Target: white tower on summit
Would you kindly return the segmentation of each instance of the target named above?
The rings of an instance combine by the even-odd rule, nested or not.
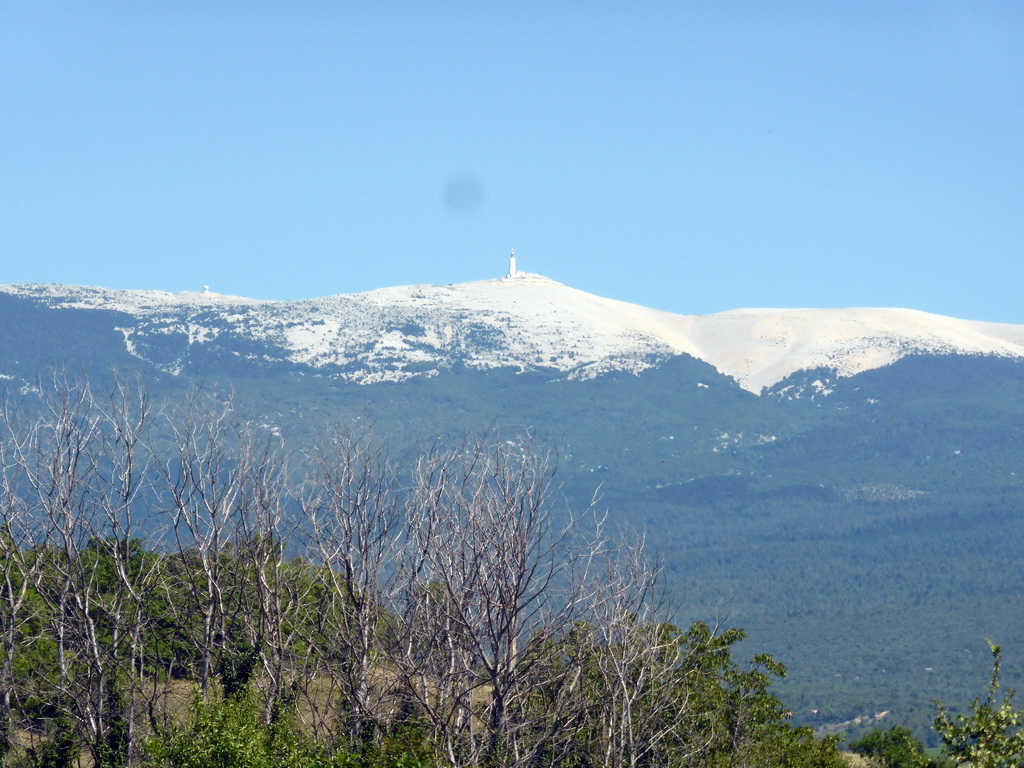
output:
[[[516,276],[517,272],[515,254],[513,249],[509,258],[509,271],[507,277],[512,278]]]

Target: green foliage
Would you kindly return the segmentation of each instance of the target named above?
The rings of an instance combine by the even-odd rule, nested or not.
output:
[[[321,763],[324,767],[337,768],[434,768],[439,764],[428,745],[418,738],[419,734],[414,730],[408,733],[401,731],[384,739],[380,744],[354,745],[338,748],[330,756],[330,763]]]
[[[205,703],[197,693],[190,704],[187,721],[179,726],[172,726],[145,742],[144,750],[148,757],[147,766],[165,766],[169,768],[268,768],[273,765],[300,768],[316,765],[310,752],[297,736],[297,730],[283,719],[269,725],[262,717],[262,703],[257,693],[251,690],[240,694]]]
[[[66,710],[61,710],[54,721],[51,738],[43,742],[33,751],[29,752],[30,764],[32,768],[71,768],[75,765],[80,749],[80,744],[77,738],[73,719]]]
[[[781,727],[775,740],[769,743],[764,753],[764,762],[758,761],[747,764],[751,766],[778,766],[778,768],[848,768],[847,762],[840,753],[838,747],[839,739],[831,735],[820,739],[815,737],[811,729],[805,726],[799,727],[786,726]],[[731,766],[736,763],[727,763]]]
[[[718,736],[709,753],[706,766],[777,766],[789,768],[845,768],[845,763],[838,751],[838,739],[834,737],[815,738],[810,728],[793,726],[789,721],[791,714],[769,690],[773,679],[785,677],[786,667],[767,654],[756,654],[745,669],[731,659],[730,648],[746,636],[741,630],[729,630],[714,638],[703,624],[697,623],[687,634],[688,643],[703,647],[712,652],[719,682],[711,688],[708,700],[714,708],[711,718],[717,725]]]
[[[628,704],[639,717],[639,727],[625,759],[628,764],[710,768],[738,768],[745,765],[763,768],[846,768],[834,737],[817,739],[809,728],[790,725],[790,714],[769,690],[774,679],[785,674],[785,668],[767,654],[757,654],[747,666],[733,660],[734,647],[745,638],[742,630],[730,629],[717,634],[700,621],[684,632],[669,624],[640,628],[640,636],[662,649],[661,661],[668,663],[660,674],[652,676],[650,668],[632,670],[629,678],[649,677],[650,683]],[[600,655],[610,653],[621,661],[629,657],[629,648],[602,648],[588,643],[589,626],[577,624],[566,639],[565,658],[572,657],[581,648],[589,648],[581,676],[589,689],[583,717],[590,722],[581,730],[568,762],[553,760],[551,766],[602,766],[601,756],[615,751],[608,748],[616,727],[629,727],[625,712],[613,710],[626,704],[609,685],[632,686],[631,680],[602,680]]]
[[[341,748],[329,750],[304,736],[292,710],[276,709],[269,722],[265,719],[263,701],[256,690],[246,689],[233,695],[204,703],[197,692],[190,705],[186,722],[164,729],[144,743],[145,768],[429,768],[433,765],[421,745],[410,745],[400,737],[391,738],[378,746],[360,750]]]
[[[1009,690],[1001,701],[997,699],[1001,661],[1001,648],[988,641],[993,657],[993,670],[984,701],[979,697],[972,702],[969,715],[951,715],[943,705],[936,700],[937,713],[934,723],[935,729],[941,734],[949,754],[959,761],[968,763],[975,768],[1011,768],[1024,765],[1024,711],[1013,707],[1014,690]]]
[[[928,763],[921,744],[909,729],[899,725],[894,725],[884,731],[876,727],[859,739],[849,743],[850,750],[877,761],[881,768],[924,768]]]
[[[221,657],[218,666],[218,670],[225,697],[237,698],[245,694],[260,662],[260,651],[251,644],[242,642],[235,647],[228,648]]]
[[[98,750],[97,768],[118,768],[128,764],[129,750],[129,729],[126,697],[122,688],[115,676],[111,676],[107,682],[106,701],[108,714],[107,719],[107,729],[104,740]]]

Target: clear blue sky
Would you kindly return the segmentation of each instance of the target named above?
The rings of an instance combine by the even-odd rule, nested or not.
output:
[[[901,306],[974,319],[1024,323],[1024,2],[925,0],[774,2],[497,2],[305,2],[61,2],[0,0],[0,283],[53,282],[174,290],[202,289],[265,298],[302,298],[406,284],[460,282],[500,276],[513,246],[521,267],[590,292],[681,313],[705,313],[741,307]]]

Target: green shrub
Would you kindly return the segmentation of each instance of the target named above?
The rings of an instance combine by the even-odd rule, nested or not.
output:
[[[145,742],[146,768],[432,768],[420,743],[397,737],[387,738],[382,744],[359,750],[339,749],[331,752],[314,744],[302,734],[293,712],[278,709],[268,725],[263,716],[263,704],[257,690],[247,689],[235,695],[204,702],[197,693],[190,704],[186,723],[163,730]]]
[[[146,766],[173,768],[309,768],[322,765],[305,745],[293,723],[286,718],[272,724],[265,724],[262,714],[262,704],[257,693],[251,690],[238,695],[205,702],[197,694],[190,705],[187,720],[184,724],[166,729],[146,741],[144,751],[148,758]]]
[[[894,725],[884,732],[876,727],[857,740],[850,742],[849,746],[852,752],[877,760],[883,768],[925,768],[928,762],[921,744],[909,729],[899,725]]]

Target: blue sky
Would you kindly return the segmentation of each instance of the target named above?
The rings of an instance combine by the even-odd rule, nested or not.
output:
[[[1024,2],[869,2],[414,2],[4,2],[0,0],[0,283],[51,282],[175,290],[202,289],[265,298],[303,298],[404,284],[460,282],[501,276],[514,246],[521,268],[597,294],[690,315],[744,307],[901,306],[973,319],[1024,323]]]

